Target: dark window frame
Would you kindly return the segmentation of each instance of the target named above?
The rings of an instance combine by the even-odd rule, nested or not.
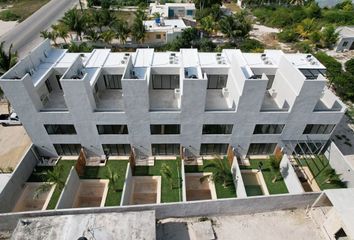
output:
[[[81,144],[53,144],[54,147],[58,155],[65,156],[65,155],[70,156],[75,156],[79,155],[82,147]]]
[[[48,135],[76,135],[77,133],[74,125],[72,124],[44,124],[44,128],[46,129]]]
[[[225,135],[232,134],[233,126],[233,124],[204,124],[203,127],[202,134],[205,135],[211,135],[220,134]]]
[[[101,125],[96,125],[97,130],[99,135],[125,135],[129,134],[128,127],[128,126],[123,124],[119,125],[111,124],[103,124]]]
[[[175,75],[171,74],[167,75],[153,74],[151,80],[152,78],[152,88],[155,90],[172,90],[176,89],[180,87],[179,75]],[[166,79],[163,79],[164,78]]]
[[[122,89],[122,85],[121,78],[122,80],[122,75],[103,75],[105,85],[106,89]]]
[[[129,144],[102,144],[102,147],[105,153],[106,154],[116,156],[129,156],[131,153],[131,145]]]
[[[227,143],[202,143],[200,149],[200,155],[225,155],[227,154],[227,150],[229,146],[229,144]]]
[[[255,135],[266,134],[281,134],[285,126],[285,124],[256,124],[254,130],[253,134]]]
[[[227,83],[227,81],[228,75],[218,74],[220,75],[210,75],[206,76],[208,77],[207,89],[221,89],[226,87]]]
[[[333,131],[336,125],[334,124],[307,124],[304,129],[303,132],[303,134],[331,134]]]
[[[156,156],[162,155],[160,156],[169,155],[179,155],[180,153],[180,144],[176,143],[171,143],[169,144],[151,144],[152,154],[153,155],[158,155]]]
[[[248,155],[269,155],[273,154],[277,145],[277,143],[251,143],[248,149],[247,154]]]
[[[180,134],[180,125],[178,124],[151,124],[150,127],[150,131],[151,135],[176,135]]]

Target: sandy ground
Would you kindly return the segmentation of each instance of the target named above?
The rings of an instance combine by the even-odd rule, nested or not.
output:
[[[8,168],[15,168],[25,152],[31,144],[31,141],[26,132],[23,126],[10,126],[6,127],[0,126],[0,168],[5,170]]]
[[[157,231],[157,239],[183,240],[192,239],[198,240],[211,239],[215,239],[232,240],[236,239],[251,240],[285,240],[300,240],[305,239],[318,240],[325,239],[321,231],[311,219],[312,218],[307,217],[304,210],[298,210],[292,211],[279,211],[255,214],[234,216],[224,216],[212,217],[206,220],[212,222],[211,226],[207,224],[198,227],[203,228],[205,233],[214,232],[214,238],[205,238],[205,236],[195,234],[195,228],[191,228],[191,224],[195,224],[201,221],[201,218],[171,219],[162,220],[162,223],[158,224]]]
[[[354,58],[354,50],[353,50],[346,52],[337,52],[333,50],[328,50],[330,51],[326,51],[327,54],[333,57],[338,61],[344,65],[344,63],[352,58]]]
[[[253,24],[253,28],[250,34],[251,37],[265,44],[267,49],[268,48],[277,49],[281,49],[285,51],[289,51],[291,49],[290,48],[287,44],[281,43],[276,39],[276,34],[280,32],[280,29],[276,28],[267,27],[267,26],[259,24]]]
[[[0,37],[15,27],[18,23],[17,21],[9,21],[7,22],[0,20]]]

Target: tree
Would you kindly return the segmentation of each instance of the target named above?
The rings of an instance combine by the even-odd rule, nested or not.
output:
[[[293,5],[299,5],[303,6],[304,4],[304,0],[290,0],[289,3]]]
[[[220,6],[222,4],[222,0],[194,0],[194,2],[197,8],[201,9],[208,8],[212,7],[215,3],[216,4]]]
[[[112,28],[115,33],[117,38],[119,39],[120,43],[125,44],[127,39],[130,32],[129,26],[127,21],[123,21],[123,20],[118,19],[113,23]]]
[[[112,169],[108,166],[107,170],[108,172],[107,178],[109,179],[109,188],[116,192],[118,192],[120,190],[118,186],[119,184],[120,175],[116,171],[112,171]]]
[[[70,52],[74,52],[78,53],[83,52],[91,52],[93,48],[92,47],[87,45],[87,43],[76,44],[73,42],[69,45],[68,50]]]
[[[210,175],[203,176],[200,180],[202,182],[206,180],[207,179],[209,179],[215,182],[222,183],[223,188],[227,188],[232,185],[233,185],[233,178],[230,167],[219,157],[221,156],[215,156],[215,158],[212,162],[205,165],[204,165],[203,169],[210,168],[211,168],[213,173]]]
[[[79,12],[77,9],[72,9],[67,12],[66,12],[64,16],[60,21],[60,22],[64,24],[68,27],[70,31],[72,31],[76,32],[79,39],[82,40],[82,34],[84,31],[86,26],[87,20],[86,14],[84,13]]]
[[[298,39],[299,34],[294,30],[295,29],[291,27],[289,28],[285,28],[279,33],[277,35],[280,41],[285,42],[296,42]]]
[[[13,66],[17,63],[18,58],[17,57],[17,52],[14,52],[12,51],[13,45],[11,44],[8,50],[9,51],[6,51],[4,46],[5,42],[1,42],[0,45],[0,75],[4,74],[6,72]]]
[[[332,48],[335,43],[336,43],[338,39],[339,33],[336,32],[334,27],[333,25],[329,25],[325,27],[324,27],[322,31],[321,32],[321,43],[323,47],[328,48]]]
[[[101,40],[101,34],[99,34],[96,30],[90,29],[86,32],[85,37],[86,39],[93,42],[97,42]]]
[[[58,33],[54,31],[51,32],[47,30],[42,31],[40,32],[40,36],[43,38],[47,38],[53,41],[55,46],[57,46],[57,44],[56,40],[58,37]]]
[[[211,34],[216,30],[217,26],[217,25],[213,17],[214,16],[209,15],[205,17],[200,20],[200,25],[203,30],[209,34]]]
[[[339,186],[340,187],[345,187],[345,183],[343,183],[340,179],[341,174],[337,174],[335,170],[331,168],[328,168],[324,170],[324,174],[326,178],[325,179],[322,184],[326,183],[329,184],[334,184]]]
[[[144,26],[143,22],[146,17],[144,10],[139,8],[135,13],[135,18],[132,27],[132,35],[135,41],[138,42],[144,42],[145,35],[146,31],[145,24]]]
[[[164,163],[165,164],[162,164],[160,171],[160,173],[164,179],[165,178],[168,181],[170,185],[170,188],[172,191],[173,187],[173,173],[171,169],[168,165]]]
[[[69,29],[65,24],[61,23],[58,24],[54,25],[52,25],[52,28],[55,33],[56,31],[57,36],[63,39],[66,45],[67,41],[66,39],[69,35]]]
[[[40,195],[41,194],[46,192],[50,190],[52,186],[56,185],[56,187],[60,190],[62,190],[64,188],[65,184],[65,178],[63,174],[63,165],[58,165],[52,169],[47,171],[42,174],[44,179],[45,179],[45,183],[41,184],[36,190],[34,196],[34,198],[38,198]]]
[[[354,58],[352,58],[346,62],[345,65],[345,70],[354,76]]]
[[[270,167],[273,177],[272,182],[275,183],[277,181],[282,179],[282,176],[280,172],[280,164],[282,159],[273,155],[271,155],[270,158]]]
[[[314,19],[311,19],[307,18],[303,20],[302,19],[301,23],[296,26],[296,32],[304,39],[308,39],[310,35],[313,31],[317,29],[318,26]]]
[[[229,16],[225,16],[221,19],[219,23],[219,27],[222,33],[226,35],[232,42],[237,43],[241,41],[243,39],[247,37],[252,28],[251,22],[250,21],[247,17],[245,12],[241,12],[239,13],[233,14]]]
[[[112,41],[116,35],[114,31],[110,30],[106,30],[108,31],[104,31],[101,35],[102,40],[109,45],[110,45]]]

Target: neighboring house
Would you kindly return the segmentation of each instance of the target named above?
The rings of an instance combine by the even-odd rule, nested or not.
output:
[[[354,26],[345,26],[343,27],[338,27],[336,30],[339,34],[338,40],[336,44],[335,49],[338,53],[338,51],[349,50],[353,50],[354,48]]]
[[[159,13],[161,16],[169,19],[184,18],[189,18],[193,19],[195,16],[196,9],[194,3],[167,3],[163,5],[162,4],[154,3],[150,3],[150,5],[149,9],[150,15],[154,15],[155,13]]]
[[[173,40],[179,35],[181,34],[184,29],[189,28],[189,26],[186,26],[183,20],[181,19],[175,19],[171,20],[161,18],[159,19],[144,21],[144,24],[146,28],[146,32],[144,40],[144,43],[148,44],[151,43],[167,43]]]
[[[47,39],[0,78],[0,85],[19,117],[38,152],[41,156],[78,155],[82,146],[88,153],[100,156],[106,152],[112,155],[129,155],[133,149],[141,155],[148,156],[164,155],[177,156],[182,151],[195,156],[219,154],[224,155],[230,146],[239,156],[273,154],[278,148],[286,148],[289,152],[297,147],[306,152],[312,152],[306,148],[327,143],[334,129],[345,113],[347,107],[326,87],[325,68],[312,54],[284,53],[279,50],[266,50],[262,53],[244,53],[236,49],[225,49],[221,52],[200,52],[196,49],[181,49],[177,52],[156,52],[152,49],[138,49],[134,52],[112,52],[108,49],[96,49],[89,53],[70,53],[63,49],[52,48]]]
[[[316,0],[317,4],[318,2],[319,7],[324,8],[324,7],[331,8],[344,1],[345,0]],[[352,0],[353,5],[354,4],[354,0]]]

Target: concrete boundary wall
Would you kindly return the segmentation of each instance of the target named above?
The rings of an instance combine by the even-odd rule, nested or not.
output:
[[[186,202],[187,201],[186,196],[186,188],[185,173],[184,161],[182,159],[181,162],[181,179],[182,183],[181,181],[182,187],[182,202]]]
[[[324,154],[327,158],[332,168],[335,169],[336,173],[341,174],[341,176],[340,176],[344,182],[346,182],[348,188],[354,188],[354,172],[353,174],[354,169],[352,168],[350,164],[345,157],[338,148],[334,142],[331,142],[330,146],[327,148]]]
[[[0,231],[12,231],[16,226],[19,219],[24,218],[52,216],[66,215],[75,214],[106,213],[136,211],[151,210],[155,210],[156,218],[161,219],[173,217],[185,217],[204,216],[227,215],[233,214],[236,215],[250,214],[273,211],[306,208],[312,205],[321,194],[319,191],[318,193],[288,194],[286,195],[282,194],[278,195],[264,196],[244,198],[197,201],[187,202],[144,205],[124,206],[116,207],[69,209],[43,211],[16,213],[0,214]]]
[[[74,167],[72,167],[70,171],[69,175],[66,181],[65,186],[62,191],[57,204],[56,209],[61,209],[70,208],[72,207],[75,200],[76,194],[80,186],[80,179]]]
[[[280,171],[285,183],[287,188],[289,192],[294,194],[303,193],[305,192],[299,179],[287,155],[285,154],[284,154],[280,164]]]
[[[232,172],[234,180],[234,184],[236,189],[237,198],[247,198],[247,195],[243,180],[242,176],[241,171],[238,164],[237,159],[238,158],[234,157],[232,165]]]
[[[21,194],[23,189],[24,184],[32,174],[33,170],[37,163],[37,159],[32,149],[34,145],[31,145],[25,153],[17,166],[14,170],[8,182],[0,194],[0,212],[11,212]]]
[[[132,171],[130,165],[130,163],[128,162],[126,171],[125,180],[123,188],[123,190],[121,198],[120,206],[129,205],[131,195],[132,185]]]

